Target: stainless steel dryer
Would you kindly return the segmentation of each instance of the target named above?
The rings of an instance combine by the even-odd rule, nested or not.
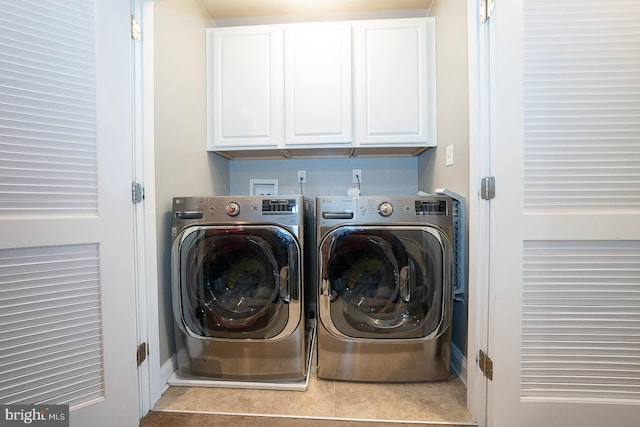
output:
[[[396,382],[438,380],[446,379],[449,373],[452,306],[452,201],[448,196],[338,197],[329,196],[316,198],[318,253],[318,378],[359,381]]]
[[[304,231],[305,215],[314,215],[302,196],[220,196],[203,198],[179,197],[173,199],[172,246],[172,287],[179,374],[184,377],[245,381],[294,381],[306,379],[314,313],[308,313],[304,304]]]

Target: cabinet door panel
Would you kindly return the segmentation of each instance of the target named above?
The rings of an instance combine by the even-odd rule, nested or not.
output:
[[[421,126],[420,115],[420,103],[422,84],[419,73],[418,38],[415,29],[404,29],[402,30],[389,30],[371,31],[367,37],[367,55],[365,73],[368,79],[366,91],[368,97],[367,110],[368,118],[367,128],[369,135],[418,134]]]
[[[357,142],[363,144],[410,144],[435,145],[435,66],[433,21],[426,19],[367,21],[356,25],[355,39],[356,107],[355,113]]]
[[[234,28],[214,29],[208,34],[209,104],[209,148],[224,147],[260,147],[277,146],[282,134],[282,30],[271,26],[256,28]]]
[[[346,143],[351,142],[351,33],[349,25],[306,25],[288,26],[285,35],[285,137],[287,144]]]

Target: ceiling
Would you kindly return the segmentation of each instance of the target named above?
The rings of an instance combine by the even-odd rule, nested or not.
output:
[[[369,15],[384,14],[400,11],[422,11],[424,16],[435,0],[199,0],[213,21],[226,20],[275,17],[301,20],[352,19],[358,16],[365,17]]]

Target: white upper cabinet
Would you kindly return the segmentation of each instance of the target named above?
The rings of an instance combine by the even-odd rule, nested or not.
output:
[[[208,149],[230,157],[258,158],[369,155],[415,155],[427,147],[435,146],[435,31],[433,18],[400,19],[214,28],[207,31],[208,113]]]
[[[331,24],[300,24],[285,26],[285,145],[307,144],[347,144],[352,142],[351,27],[349,23],[333,23]]]
[[[276,148],[282,140],[283,128],[282,116],[283,94],[282,84],[283,66],[283,31],[281,26],[256,26],[254,27],[238,27],[208,30],[207,35],[208,112],[208,149],[213,150],[221,148]]]
[[[399,145],[434,146],[436,140],[435,117],[435,24],[433,18],[416,18],[354,22],[355,125],[357,142],[362,145]]]

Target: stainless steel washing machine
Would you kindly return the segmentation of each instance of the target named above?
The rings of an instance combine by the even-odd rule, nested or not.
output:
[[[314,215],[310,205],[302,196],[219,196],[215,197],[178,197],[173,199],[172,244],[172,286],[178,367],[180,376],[222,380],[251,381],[296,381],[306,379],[314,315],[305,306],[305,271],[304,267],[306,218]]]
[[[453,295],[452,290],[452,200],[448,196],[346,197],[328,197],[316,198],[318,254],[318,378],[359,381],[392,382],[442,380],[448,378],[449,372]]]

